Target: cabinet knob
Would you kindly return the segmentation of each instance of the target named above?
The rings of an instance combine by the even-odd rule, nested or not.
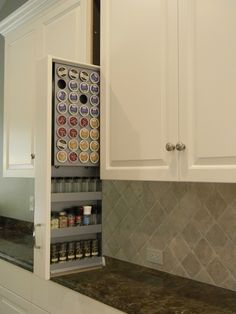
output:
[[[35,154],[33,153],[31,153],[31,158],[32,160],[35,159]]]
[[[167,143],[166,146],[166,150],[170,152],[170,151],[174,151],[176,147],[175,146],[175,145],[171,143]]]
[[[185,144],[181,143],[183,142],[178,142],[176,145],[176,149],[179,151],[184,151],[186,148]]]

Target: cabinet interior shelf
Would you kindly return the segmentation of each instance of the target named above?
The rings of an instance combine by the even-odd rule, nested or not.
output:
[[[52,275],[58,274],[64,272],[68,272],[76,270],[84,269],[88,268],[92,268],[102,266],[102,257],[100,256],[98,257],[86,258],[86,259],[70,261],[54,264],[53,263],[50,267],[50,270]]]
[[[102,192],[75,192],[73,193],[52,193],[51,196],[51,202],[62,202],[79,201],[84,201],[97,200],[101,200],[102,198]]]
[[[52,229],[51,232],[51,238],[57,238],[74,236],[79,235],[92,234],[97,233],[101,233],[102,229],[101,223],[96,225],[80,226],[74,227],[62,228],[56,229]]]

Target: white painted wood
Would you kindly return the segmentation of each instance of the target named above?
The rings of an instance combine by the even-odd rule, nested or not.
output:
[[[185,152],[180,153],[180,181],[236,182],[236,144],[235,140],[236,128],[235,118],[236,114],[236,91],[235,87],[236,75],[236,2],[232,0],[209,0],[205,1],[189,0],[179,0],[179,38],[180,48],[179,52],[180,62],[179,67],[180,109],[180,132],[179,139],[186,144],[187,148]]]
[[[0,286],[0,313],[3,314],[31,314],[31,304],[27,301],[8,290]]]
[[[28,177],[33,175],[34,169],[34,161],[30,155],[35,153],[34,146],[34,109],[36,86],[35,76],[37,76],[36,69],[36,58],[38,46],[38,34],[36,30],[21,28],[11,36],[10,40],[6,39],[5,44],[5,62],[4,115],[4,163],[3,172],[4,176],[23,176]]]
[[[50,313],[32,304],[31,305],[31,313],[34,314],[50,314]]]
[[[178,72],[177,17],[177,0],[150,0],[146,1],[124,0],[102,0],[102,37],[101,66],[102,72],[101,85],[101,179],[163,180],[177,180],[178,172],[177,162],[178,158],[177,152],[167,152],[165,146],[167,142],[176,143],[178,138],[178,85],[177,76]]]

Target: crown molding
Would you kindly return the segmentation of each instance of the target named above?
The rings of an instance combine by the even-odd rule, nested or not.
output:
[[[30,20],[35,18],[36,16],[39,17],[48,9],[53,6],[62,2],[62,0],[29,0],[15,11],[7,17],[0,22],[0,34],[4,36],[4,38],[7,34],[7,33],[15,29],[19,26]]]

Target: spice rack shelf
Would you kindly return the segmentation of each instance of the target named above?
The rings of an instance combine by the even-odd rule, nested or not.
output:
[[[97,233],[101,233],[102,231],[102,225],[100,224],[96,224],[98,225],[79,226],[75,227],[62,228],[56,229],[52,229],[51,232],[51,238],[53,239],[57,238],[74,236],[81,235],[92,234]]]
[[[51,202],[65,202],[82,201],[87,201],[98,200],[102,200],[102,192],[76,192],[72,193],[52,193],[51,196]]]
[[[52,264],[50,268],[51,274],[51,275],[55,275],[59,273],[66,272],[71,272],[71,271],[83,269],[84,270],[87,268],[101,267],[102,265],[102,257],[98,256],[100,257],[93,257],[80,260],[68,261],[55,264]]]

